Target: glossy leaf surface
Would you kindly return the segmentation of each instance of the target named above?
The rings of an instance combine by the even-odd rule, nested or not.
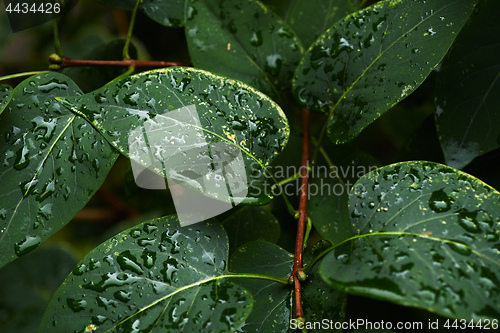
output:
[[[167,27],[180,27],[184,25],[184,12],[185,0],[141,0],[139,6],[139,10],[153,20]],[[136,0],[96,0],[99,2],[110,7],[122,9],[131,11],[135,8]]]
[[[305,47],[309,47],[317,38],[335,23],[346,16],[360,9],[360,2],[357,0],[312,0],[308,1],[298,0],[291,0],[285,19],[295,31],[303,43]]]
[[[206,223],[181,228],[176,216],[167,216],[162,218],[147,221],[123,232],[103,243],[82,259],[53,297],[43,318],[39,331],[43,332],[52,331],[68,332],[82,331],[90,325],[98,326],[98,331],[127,332],[231,332],[240,327],[251,311],[253,301],[248,291],[224,278],[227,273],[228,240],[225,231],[216,223]]]
[[[490,0],[480,2],[477,9],[466,26],[459,35],[450,54],[443,63],[440,70],[436,86],[436,124],[447,165],[460,169],[464,167],[476,157],[500,147],[500,62],[498,58],[500,47],[497,39],[491,37],[500,35],[500,23],[496,14],[500,11],[500,2]]]
[[[170,68],[146,72],[122,79],[84,96],[60,99],[64,105],[88,118],[119,151],[130,158],[128,141],[134,130],[145,123],[173,121],[168,112],[194,105],[206,143],[223,142],[241,151],[244,163],[249,190],[245,202],[250,203],[264,203],[270,200],[269,196],[259,189],[262,183],[262,175],[256,171],[267,165],[284,147],[288,141],[289,131],[287,119],[279,106],[266,96],[243,83],[214,75],[204,71],[191,68]],[[177,134],[165,142],[148,142],[151,151],[155,152],[156,145],[166,146],[177,142],[181,148],[191,149],[188,144],[182,145],[185,139],[183,128],[199,128],[188,123],[179,125]],[[203,157],[189,155],[187,160],[181,153],[170,158],[169,162],[195,168]],[[137,163],[143,163],[142,159],[137,159]],[[159,174],[164,175],[160,169]]]
[[[500,314],[500,305],[497,301],[500,288],[500,193],[472,176],[443,165],[429,162],[404,162],[384,167],[363,177],[357,182],[349,199],[351,221],[356,234],[326,256],[320,267],[321,276],[332,286],[353,293],[387,300],[403,305],[418,307],[446,316],[463,319],[498,318]]]
[[[262,207],[249,206],[245,206],[223,221],[222,225],[227,232],[229,237],[229,244],[230,252],[232,252],[242,245],[252,241],[261,240],[275,243],[278,241],[280,234],[280,226],[278,221],[274,215]]]
[[[268,10],[261,2],[253,0],[188,0],[186,18],[186,35],[191,58],[195,66],[240,80],[251,85],[270,96],[277,97],[279,91],[291,85],[292,74],[302,55],[303,49],[300,41],[291,28],[273,12]]]
[[[88,122],[72,113],[55,100],[56,96],[80,95],[80,91],[76,85],[66,77],[57,73],[45,73],[28,78],[16,87],[10,102],[0,117],[0,133],[3,133],[0,143],[0,182],[4,191],[0,194],[0,250],[1,254],[0,266],[32,250],[69,222],[90,199],[101,185],[114,162],[118,154]]]
[[[0,114],[1,114],[11,99],[13,90],[11,86],[6,84],[0,84]]]
[[[311,47],[302,59],[295,73],[293,91],[299,102],[308,108],[326,113],[329,117],[327,133],[334,143],[343,143],[351,140],[359,134],[361,130],[416,89],[442,59],[471,12],[474,4],[474,0],[385,0],[341,20],[323,34]]]
[[[17,260],[1,270],[0,279],[0,311],[2,315],[0,322],[0,331],[5,332],[28,333],[35,332],[40,322],[51,297],[60,285],[75,266],[77,262],[69,253],[57,248],[42,248]]]
[[[280,283],[262,279],[238,279],[237,283],[247,288],[252,293],[255,303],[251,313],[243,326],[238,332],[257,332],[264,333],[287,332],[289,328],[290,312],[291,287]],[[278,246],[274,244],[263,241],[255,241],[242,246],[232,255],[229,263],[229,267],[232,272],[239,273],[247,273],[267,275],[275,277],[287,278],[290,274],[293,266],[293,255]]]

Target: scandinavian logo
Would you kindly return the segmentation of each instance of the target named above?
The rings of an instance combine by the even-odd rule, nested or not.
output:
[[[195,105],[190,105],[154,117],[145,121],[143,125],[138,127],[130,133],[128,143],[130,156],[135,181],[138,186],[147,189],[170,189],[181,226],[200,222],[225,212],[240,203],[246,196],[248,192],[248,187],[243,157],[239,148],[214,136],[207,142]]]

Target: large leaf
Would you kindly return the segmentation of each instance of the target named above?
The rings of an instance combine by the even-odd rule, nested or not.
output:
[[[334,248],[323,260],[319,272],[330,285],[349,292],[387,300],[403,305],[419,307],[446,316],[465,319],[498,318],[500,314],[500,304],[497,299],[500,292],[500,193],[472,176],[443,165],[429,162],[404,162],[384,167],[361,178],[356,184],[349,198],[351,222],[357,234]]]
[[[0,259],[0,266],[32,250],[70,221],[89,200],[101,185],[114,162],[118,154],[88,122],[72,113],[57,102],[54,97],[59,96],[80,95],[80,91],[76,85],[66,77],[57,73],[45,73],[28,78],[16,87],[10,102],[0,117],[0,133],[3,133],[0,145],[0,182],[2,189],[0,196],[0,251],[2,255]]]
[[[215,222],[180,228],[176,215],[147,221],[123,232],[105,242],[88,254],[77,266],[54,295],[42,320],[39,331],[80,332],[92,325],[97,326],[100,332],[108,331],[119,332],[232,332],[242,325],[251,310],[253,301],[248,291],[226,279],[228,243],[226,232]]]
[[[261,185],[265,174],[262,170],[286,145],[289,134],[288,121],[279,106],[266,96],[243,83],[214,75],[204,71],[191,68],[169,68],[146,72],[119,80],[89,94],[79,97],[61,98],[62,103],[76,112],[88,118],[119,151],[140,163],[144,163],[141,157],[129,152],[129,137],[134,134],[137,128],[151,124],[168,124],[173,132],[168,135],[158,131],[158,142],[147,143],[149,150],[155,153],[157,148],[175,145],[188,151],[192,147],[184,131],[191,129],[201,130],[207,143],[221,142],[233,147],[242,153],[249,189],[245,202],[266,203],[270,198]],[[205,158],[197,153],[185,155],[179,153],[168,157],[168,167],[175,164],[190,172],[198,174],[197,168]],[[187,122],[179,123],[170,115],[177,114],[178,110],[188,107],[199,118],[200,126]],[[160,175],[164,175],[165,170],[156,170]]]
[[[139,10],[155,21],[167,27],[180,27],[184,25],[184,14],[185,0],[141,0],[139,6]],[[110,7],[132,11],[135,7],[137,0],[96,0],[99,2]]]
[[[459,35],[449,56],[444,62],[440,70],[436,86],[436,124],[447,165],[461,169],[476,157],[500,147],[500,62],[498,56],[500,49],[500,45],[497,38],[491,38],[500,34],[500,22],[496,14],[500,11],[500,1],[486,0],[479,3],[477,12],[472,15],[468,24]]]
[[[0,114],[3,112],[10,100],[12,96],[13,90],[11,86],[6,84],[0,84]]]
[[[360,0],[311,0],[307,1],[301,0],[292,0],[285,18],[295,31],[306,47],[312,44],[318,37],[339,20],[352,13],[360,9]]]
[[[240,246],[252,241],[262,240],[274,243],[278,241],[280,234],[280,227],[279,222],[274,215],[262,207],[247,206],[242,208],[232,215],[225,219],[222,223],[229,236],[230,247],[230,252],[234,252]]]
[[[239,332],[257,332],[266,333],[288,332],[291,315],[290,305],[292,287],[264,279],[239,279],[238,283],[251,291],[255,302],[252,312]],[[281,278],[287,278],[291,273],[293,265],[293,255],[278,246],[274,244],[263,241],[255,241],[244,245],[237,250],[231,257],[229,263],[229,267],[232,272],[268,275]]]
[[[394,105],[414,91],[441,60],[470,14],[474,5],[474,0],[385,0],[345,18],[324,33],[310,48],[297,68],[294,78],[294,93],[300,103],[310,109],[323,112],[328,115],[328,134],[334,143],[345,143],[357,136],[361,130]]]
[[[186,34],[190,55],[195,66],[234,78],[245,82],[274,97],[279,96],[279,91],[291,85],[293,72],[300,59],[303,52],[301,42],[290,27],[273,12],[268,10],[261,2],[253,0],[187,0]]]
[[[69,253],[57,248],[42,248],[19,259],[2,269],[0,273],[0,311],[2,315],[0,321],[0,331],[5,332],[28,333],[35,332],[40,322],[51,297],[66,277],[76,265],[76,261]]]

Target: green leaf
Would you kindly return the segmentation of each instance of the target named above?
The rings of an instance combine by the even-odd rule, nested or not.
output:
[[[342,180],[329,174],[325,175],[317,175],[313,178],[310,178],[308,189],[310,198],[308,202],[307,214],[316,229],[322,237],[331,241],[336,244],[339,243],[352,235],[347,206],[348,198],[348,188]]]
[[[146,123],[174,121],[168,112],[193,105],[199,117],[200,125],[207,143],[223,142],[241,151],[246,171],[246,177],[249,188],[247,197],[243,202],[263,204],[270,200],[270,195],[263,190],[263,183],[265,174],[262,170],[284,147],[288,141],[289,131],[287,119],[279,106],[266,96],[243,83],[222,77],[197,69],[176,67],[145,72],[116,81],[98,90],[80,97],[60,98],[63,104],[87,118],[96,126],[112,145],[125,155],[141,163],[145,163],[141,158],[129,153],[128,140],[133,131]],[[183,166],[189,171],[196,173],[200,155],[188,156],[187,161],[181,153],[168,158],[168,163]],[[180,147],[191,148],[188,143],[182,146],[183,135],[180,131],[190,127],[197,130],[201,128],[189,123],[177,126],[177,134],[172,134],[178,141]],[[162,146],[172,145],[168,139]],[[164,175],[165,170],[157,170],[158,174]],[[148,143],[150,150],[153,143]]]
[[[292,0],[285,19],[295,31],[306,47],[310,46],[316,39],[335,23],[346,16],[360,9],[360,4],[359,0],[312,0],[308,1],[298,0]]]
[[[167,27],[182,27],[184,24],[184,12],[185,0],[141,0],[139,6],[139,10],[153,20]],[[136,0],[96,0],[99,2],[110,7],[131,11],[135,8]]]
[[[77,266],[53,296],[38,331],[80,332],[92,325],[98,326],[99,331],[128,332],[138,331],[159,332],[232,332],[241,326],[251,311],[253,301],[249,291],[227,280],[227,234],[218,223],[206,223],[180,228],[177,217],[173,215],[147,221],[123,232],[105,242],[89,253]]]
[[[0,116],[0,133],[3,133],[0,143],[0,182],[3,190],[0,196],[0,251],[3,255],[0,259],[0,267],[35,248],[69,222],[90,199],[101,185],[118,155],[106,141],[88,122],[65,109],[53,97],[60,96],[77,95],[81,93],[76,85],[66,77],[57,73],[45,73],[28,78],[15,88],[10,102],[4,112]]]
[[[345,18],[328,30],[315,42],[304,56],[295,72],[293,89],[296,97],[304,107],[325,113],[329,116],[327,133],[333,142],[342,143],[352,140],[369,124],[416,89],[441,60],[470,14],[474,5],[474,0],[385,0]]]
[[[500,292],[500,193],[470,175],[440,164],[428,162],[403,162],[384,167],[361,178],[354,187],[349,199],[351,222],[358,233],[344,242],[325,257],[320,266],[320,274],[332,286],[348,292],[391,301],[402,305],[418,307],[446,316],[463,319],[499,318],[500,314],[500,305],[497,300]]]
[[[6,84],[0,84],[0,114],[2,113],[8,104],[12,96],[13,90],[11,86]]]
[[[355,182],[361,177],[371,171],[378,168],[380,162],[370,155],[362,152],[355,152],[342,161],[337,165],[325,166],[315,165],[309,181],[309,187],[308,216],[311,220],[314,226],[321,236],[335,244],[339,243],[353,235],[349,218],[348,203],[348,195]]]
[[[301,57],[303,51],[301,43],[291,28],[273,12],[267,9],[261,2],[253,0],[188,0],[187,4],[186,33],[190,55],[195,66],[243,81],[253,86],[259,90],[273,97],[279,96],[279,91],[290,86],[293,73]]]
[[[84,93],[98,89],[123,73],[128,69],[124,68],[113,68],[91,67],[72,67],[68,68],[65,68],[63,73],[75,82]],[[123,60],[123,49],[125,42],[124,40],[114,40],[107,43],[99,45],[91,50],[84,58],[90,60]],[[137,58],[137,51],[134,45],[130,45],[129,53],[132,59]]]
[[[239,279],[238,283],[251,291],[255,302],[252,312],[239,332],[256,332],[265,333],[288,332],[291,315],[290,309],[291,287],[286,285],[271,281],[262,279]],[[230,258],[229,265],[231,271],[237,273],[242,273],[261,274],[277,277],[288,278],[292,271],[294,256],[278,246],[274,244],[263,241],[255,241],[246,244],[238,249]]]
[[[302,300],[305,317],[310,322],[321,322],[325,320],[336,322],[343,322],[345,317],[347,294],[331,288],[328,284],[321,279],[319,271],[319,265],[316,264],[307,275],[307,279],[302,284]],[[329,248],[330,242],[323,240],[315,244],[312,249],[304,254],[304,262],[306,265],[312,262],[313,259]],[[323,332],[323,329],[311,329],[310,332]],[[342,332],[342,328],[333,332]]]
[[[478,9],[472,16],[470,20],[458,37],[448,57],[444,62],[440,70],[436,86],[436,124],[447,165],[460,169],[467,165],[476,157],[500,147],[500,107],[500,64],[498,57],[500,46],[497,39],[491,37],[500,35],[500,23],[496,14],[500,9],[500,2],[491,0],[479,2]]]
[[[40,322],[51,297],[66,277],[76,265],[76,261],[69,253],[57,248],[42,248],[19,259],[2,269],[0,276],[0,311],[2,315],[0,322],[0,331],[5,332],[28,333],[35,332]]]
[[[229,245],[230,253],[242,245],[252,241],[261,240],[275,243],[278,241],[280,234],[280,226],[278,221],[274,215],[262,207],[247,206],[242,208],[222,222],[222,224],[229,236]]]

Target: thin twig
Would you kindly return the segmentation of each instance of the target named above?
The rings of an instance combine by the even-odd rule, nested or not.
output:
[[[186,63],[177,62],[159,61],[146,61],[130,59],[117,61],[109,60],[92,60],[74,59],[63,57],[59,65],[60,68],[75,67],[123,67],[146,68],[159,68],[163,67],[184,66],[191,66]]]
[[[309,120],[310,110],[303,108],[302,115],[303,141],[302,139],[302,169],[301,167],[302,174],[301,187],[298,213],[299,217],[297,229],[297,235],[295,247],[294,266],[292,271],[292,275],[294,279],[295,298],[296,306],[296,312],[295,314],[296,318],[303,318],[304,314],[302,306],[301,295],[301,288],[299,276],[302,272],[302,259],[303,247],[307,217],[308,176],[307,168],[309,161]]]

